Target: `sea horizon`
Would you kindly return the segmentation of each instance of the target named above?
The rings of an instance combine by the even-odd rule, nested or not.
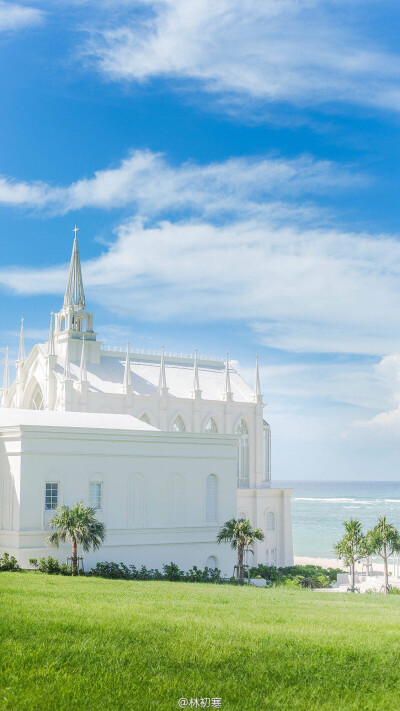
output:
[[[333,544],[343,536],[343,522],[351,518],[359,519],[366,531],[374,525],[379,515],[386,515],[389,521],[400,529],[400,481],[305,481],[283,480],[275,483],[282,487],[295,489],[292,499],[293,547],[295,557],[326,558],[335,558]]]

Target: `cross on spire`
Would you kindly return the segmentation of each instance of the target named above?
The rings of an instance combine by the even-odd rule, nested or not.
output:
[[[74,229],[73,230],[73,231],[75,235],[75,239],[77,239],[77,233],[79,230],[79,228],[75,225]]]

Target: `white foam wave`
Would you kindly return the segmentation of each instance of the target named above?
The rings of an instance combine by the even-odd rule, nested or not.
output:
[[[294,497],[292,501],[308,501],[312,502],[333,503],[344,503],[362,505],[367,505],[370,507],[375,504],[382,504],[393,503],[400,504],[400,499],[381,499],[359,500],[354,498],[336,497],[329,498],[329,497],[324,498],[316,497]]]
[[[329,498],[309,497],[298,497],[293,499],[295,501],[314,501],[318,502],[337,503],[371,503],[364,501],[359,501],[353,498],[333,498],[327,497]]]

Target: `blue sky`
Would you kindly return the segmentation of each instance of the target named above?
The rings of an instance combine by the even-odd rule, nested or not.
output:
[[[78,226],[87,300],[96,315],[96,327],[103,342],[119,346],[129,338],[134,347],[154,349],[164,343],[169,350],[223,355],[227,349],[251,383],[256,352],[259,356],[266,413],[273,430],[273,471],[275,479],[398,479],[400,468],[400,305],[399,176],[400,56],[398,49],[400,10],[397,2],[322,0],[190,0],[103,0],[79,2],[0,2],[0,91],[1,347],[16,355],[20,317],[24,317],[29,346],[46,336],[50,311],[61,305],[75,222]]]

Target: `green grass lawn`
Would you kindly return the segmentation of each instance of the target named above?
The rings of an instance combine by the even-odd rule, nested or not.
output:
[[[400,710],[400,597],[326,594],[302,590],[245,588],[187,583],[113,581],[90,578],[74,579],[37,573],[0,573],[0,709],[14,710],[62,710],[177,709],[179,698],[222,698],[221,709],[275,709],[362,710]]]

